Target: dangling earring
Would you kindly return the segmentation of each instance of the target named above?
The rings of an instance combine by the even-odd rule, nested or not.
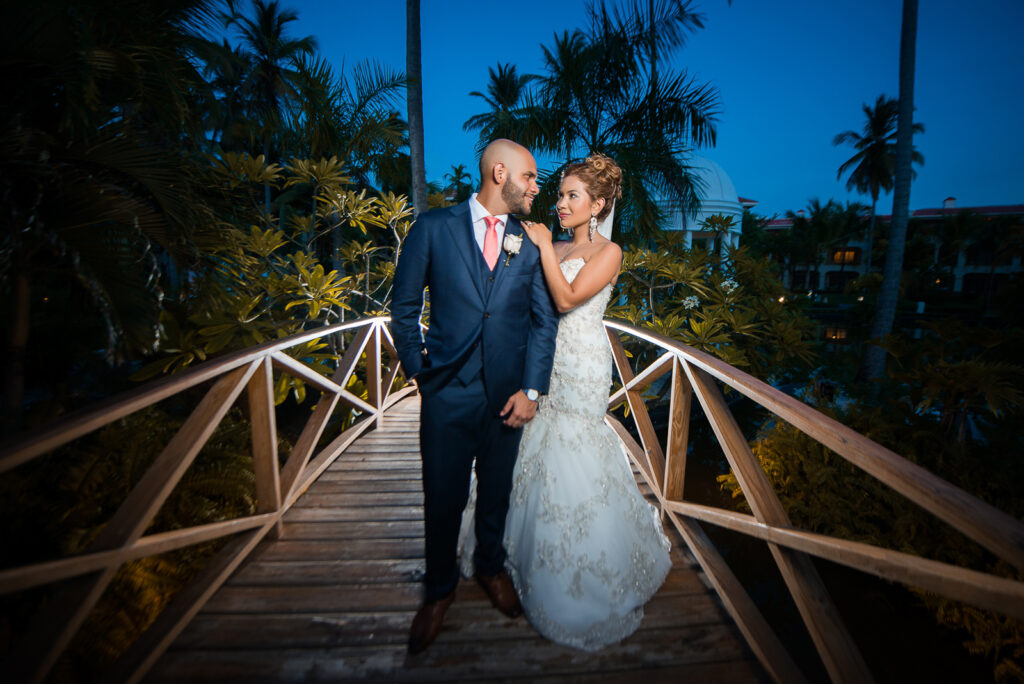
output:
[[[572,227],[566,227],[565,229],[569,236],[570,240],[574,237],[574,231]]]
[[[593,242],[594,235],[597,230],[598,222],[595,215],[592,215],[589,225],[589,236],[590,242]]]

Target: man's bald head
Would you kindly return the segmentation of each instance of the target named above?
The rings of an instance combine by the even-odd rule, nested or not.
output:
[[[481,186],[477,199],[493,214],[515,213],[528,214],[538,190],[536,183],[537,173],[535,160],[529,150],[516,142],[506,139],[499,139],[490,143],[481,154],[480,165]]]
[[[505,139],[497,139],[488,144],[480,157],[480,176],[482,180],[493,176],[494,164],[501,163],[507,166],[512,162],[518,161],[525,156],[532,158],[530,152],[523,146],[511,140]]]

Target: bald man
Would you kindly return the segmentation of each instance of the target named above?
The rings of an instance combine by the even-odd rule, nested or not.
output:
[[[483,151],[480,162],[481,188],[465,203],[419,215],[405,240],[397,265],[392,302],[392,330],[398,355],[407,377],[416,380],[422,398],[420,436],[423,477],[426,556],[424,603],[411,623],[409,653],[419,653],[436,638],[458,583],[457,545],[461,516],[467,502],[472,464],[476,463],[477,491],[474,562],[478,580],[498,609],[513,618],[522,612],[514,587],[504,568],[505,552],[502,544],[513,471],[523,425],[535,415],[539,395],[547,392],[557,329],[557,314],[545,285],[537,248],[525,236],[516,214],[527,215],[538,192],[536,163],[529,150],[510,140],[496,140]],[[430,317],[425,339],[419,328],[424,289],[429,287]]]

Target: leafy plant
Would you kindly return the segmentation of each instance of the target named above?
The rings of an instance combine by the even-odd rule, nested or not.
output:
[[[785,302],[785,289],[765,260],[754,258],[745,247],[708,251],[696,246],[688,250],[677,233],[664,233],[655,239],[653,248],[635,247],[624,252],[623,269],[608,315],[651,329],[718,357],[730,364],[747,369],[756,376],[781,378],[805,366],[812,358],[813,350],[810,342],[813,326],[798,304]]]
[[[411,223],[411,210],[405,198],[389,193],[380,198],[354,191],[335,160],[294,160],[280,167],[243,154],[224,156],[215,172],[232,191],[257,195],[261,185],[270,182],[289,188],[304,184],[315,188],[309,214],[293,213],[287,225],[271,215],[261,225],[251,224],[246,231],[224,224],[221,243],[208,251],[195,275],[196,296],[190,301],[164,311],[161,320],[160,348],[163,356],[141,368],[132,378],[141,381],[166,372],[176,372],[214,355],[249,347],[343,320],[349,312],[364,313],[386,311],[398,252]],[[325,375],[331,373],[331,362],[339,350],[333,341],[314,340],[288,352]],[[317,256],[316,241],[327,235],[336,243],[345,234],[367,238],[349,240],[329,253],[337,268],[328,269]],[[276,383],[276,401],[282,403],[290,391],[301,404],[305,397],[304,382],[283,374]]]

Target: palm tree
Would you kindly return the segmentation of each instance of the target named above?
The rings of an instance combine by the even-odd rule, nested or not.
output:
[[[812,198],[807,206],[806,215],[787,212],[787,216],[792,222],[791,234],[792,264],[797,265],[802,264],[807,267],[809,289],[816,290],[822,287],[820,280],[820,263],[824,260],[826,248],[838,238],[838,223],[835,219],[836,214],[842,210],[831,198],[823,205],[818,198]]]
[[[415,215],[427,210],[427,189],[425,163],[423,117],[423,100],[421,54],[420,5],[419,0],[406,0],[407,37],[406,68],[408,79],[407,93],[408,105],[410,158],[412,167],[412,191]]]
[[[472,189],[471,183],[473,178],[462,163],[451,167],[451,172],[444,175],[444,179],[449,183],[448,188],[452,190],[456,202],[460,202],[467,199]]]
[[[321,57],[301,57],[296,63],[299,103],[287,128],[286,147],[293,156],[316,159],[337,156],[360,186],[370,186],[370,175],[377,175],[383,151],[389,152],[405,144],[406,125],[393,108],[398,105],[402,88],[407,84],[403,74],[371,61],[360,62],[349,75],[343,72],[336,75],[328,62]]]
[[[834,245],[844,245],[850,240],[863,234],[863,213],[865,209],[864,204],[847,202],[845,208],[840,208],[837,204],[832,217],[834,224],[832,231]],[[840,263],[840,274],[844,273],[847,262],[845,256]],[[867,265],[870,266],[870,260]]]
[[[545,72],[531,80],[518,108],[510,98],[499,100],[496,96],[516,94],[511,70],[492,72],[491,114],[467,121],[467,128],[481,128],[481,145],[498,136],[512,137],[530,148],[552,154],[567,161],[597,150],[614,158],[624,171],[623,199],[616,206],[617,227],[641,240],[653,235],[665,217],[659,203],[667,199],[693,214],[699,203],[699,189],[685,162],[691,147],[714,145],[718,95],[712,86],[699,83],[682,72],[659,72],[652,78],[652,57],[682,46],[686,33],[701,26],[700,16],[691,11],[688,3],[680,0],[654,3],[653,14],[645,10],[649,3],[634,2],[624,10],[609,11],[604,3],[589,6],[590,30],[561,33],[550,47],[543,46]],[[563,165],[542,174],[541,195],[533,206],[541,213],[553,204]],[[511,86],[501,91],[495,89],[502,84]]]
[[[196,53],[203,63],[203,75],[212,91],[211,96],[205,104],[203,114],[211,142],[223,150],[247,149],[245,143],[252,125],[248,118],[244,91],[245,81],[252,69],[247,55],[240,47],[230,45],[226,38],[220,43],[199,40],[196,45]]]
[[[880,340],[892,332],[898,298],[909,212],[910,191],[913,174],[913,136],[915,129],[913,124],[916,34],[918,10],[917,0],[904,0],[903,6],[900,51],[898,120],[894,172],[893,210],[882,285],[879,295],[877,311],[871,327],[871,339]],[[863,379],[877,379],[883,375],[885,363],[885,348],[872,344],[867,346],[857,375]]]
[[[516,66],[512,64],[498,62],[497,69],[489,68],[489,80],[485,94],[475,90],[468,94],[481,98],[489,106],[490,110],[470,117],[463,125],[465,131],[480,130],[478,146],[478,152],[491,140],[504,137],[518,140],[526,144],[531,141],[524,140],[521,131],[526,113],[523,107],[527,93],[527,85],[537,77],[527,74],[518,74]]]
[[[873,108],[866,104],[861,105],[866,118],[862,134],[849,130],[834,136],[833,145],[851,144],[858,152],[840,166],[837,173],[837,179],[849,172],[846,188],[864,194],[869,194],[872,198],[870,222],[868,230],[868,244],[866,252],[866,272],[870,272],[877,202],[881,190],[892,191],[895,156],[898,101],[880,94]],[[924,164],[924,157],[916,149],[913,153],[913,163]],[[914,132],[924,133],[924,124],[915,123]]]
[[[300,77],[296,66],[298,58],[312,53],[317,45],[314,37],[308,36],[296,39],[286,36],[287,25],[298,19],[297,11],[279,8],[279,0],[252,0],[252,18],[235,13],[225,17],[226,24],[235,26],[241,39],[243,51],[252,67],[243,86],[259,128],[258,134],[266,160],[271,161],[273,137],[279,130],[287,112],[298,100],[298,82]],[[270,212],[270,184],[264,186],[265,212]]]

